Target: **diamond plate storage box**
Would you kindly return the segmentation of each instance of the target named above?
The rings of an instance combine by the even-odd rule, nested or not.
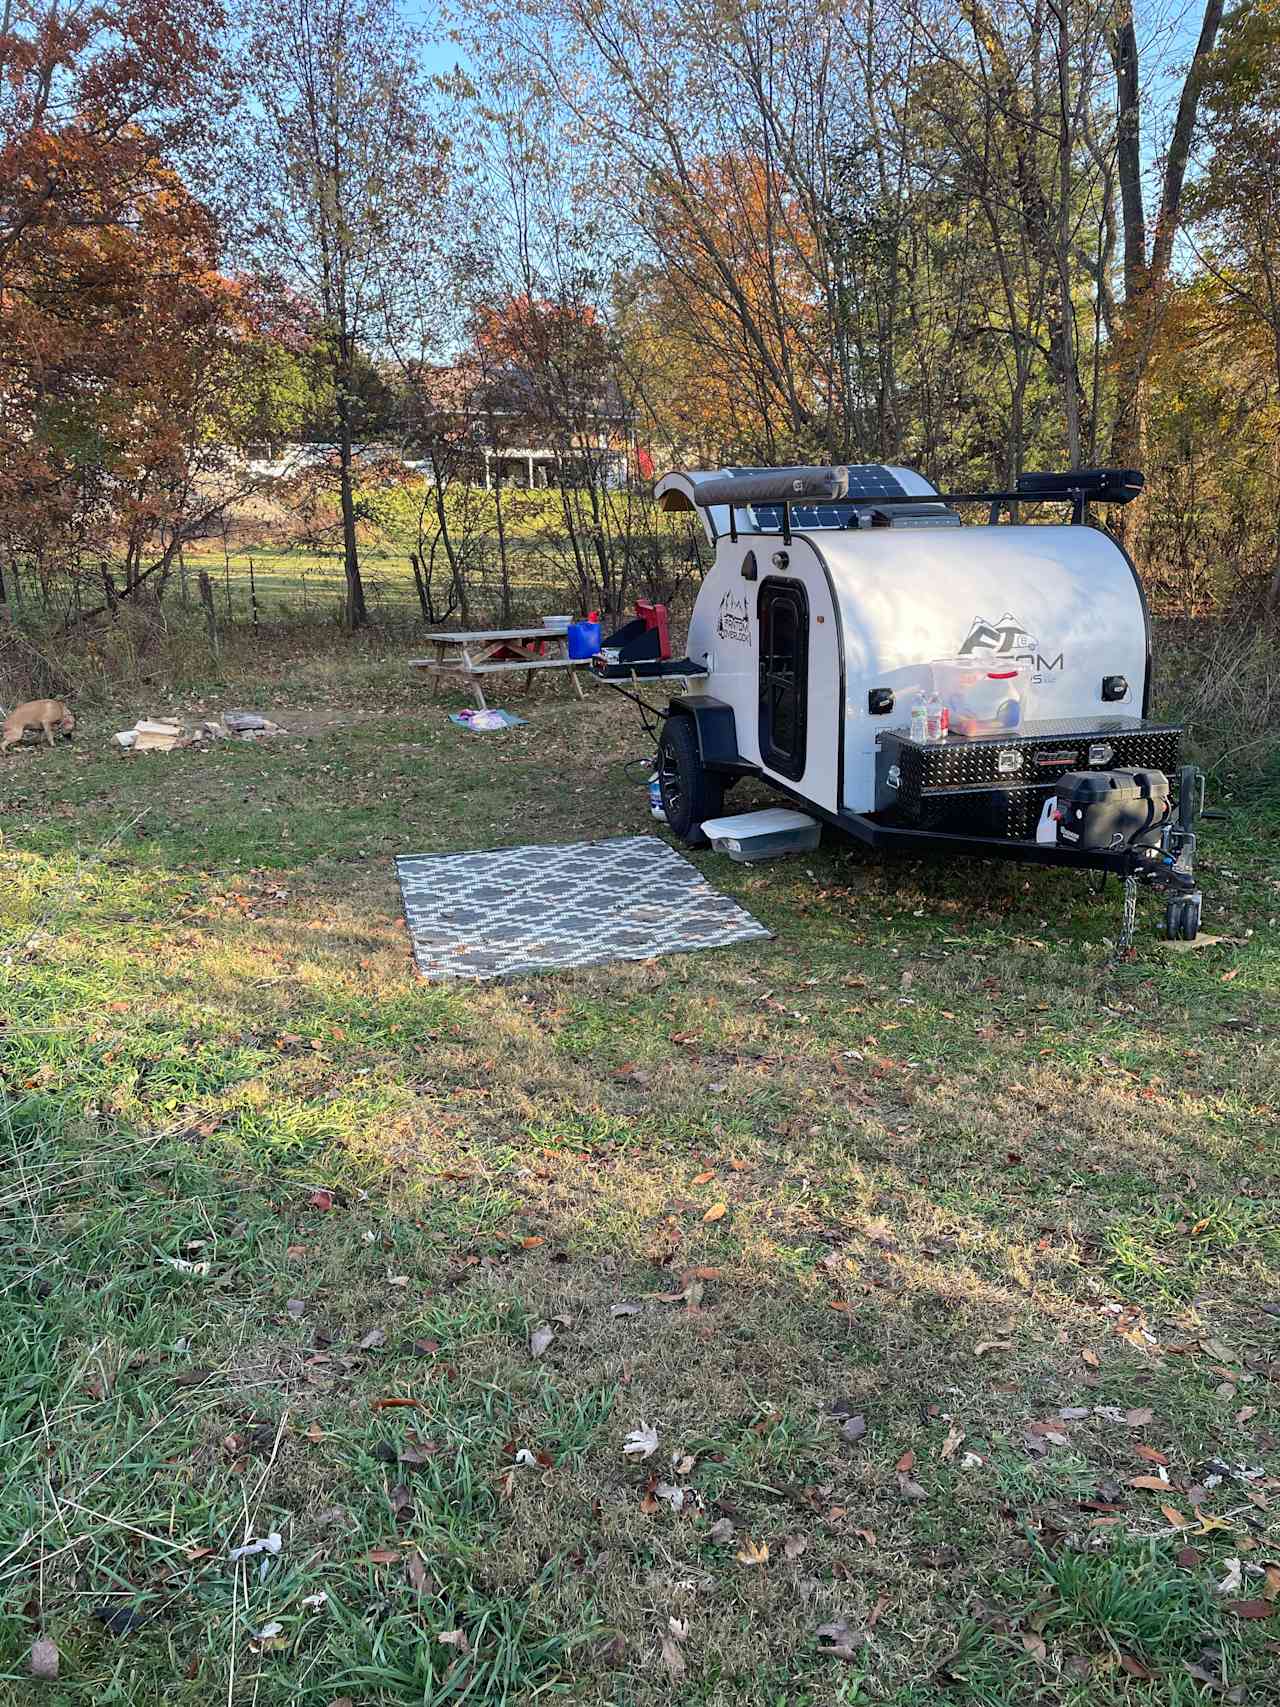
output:
[[[932,743],[914,741],[904,731],[884,731],[879,738],[877,761],[877,803],[906,823],[924,829],[948,829],[985,837],[1024,839],[1033,837],[1045,800],[1054,793],[1060,778],[1074,771],[1139,768],[1175,771],[1179,762],[1180,728],[1129,717],[1083,721],[1029,722],[1019,734]]]

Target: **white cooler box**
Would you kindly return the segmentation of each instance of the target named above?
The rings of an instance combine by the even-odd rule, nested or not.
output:
[[[750,862],[814,850],[818,845],[822,827],[815,819],[798,811],[782,808],[772,808],[753,812],[705,820],[701,827],[715,851],[726,853],[735,861]]]

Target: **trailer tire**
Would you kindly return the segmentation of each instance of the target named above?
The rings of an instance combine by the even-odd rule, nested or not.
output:
[[[702,832],[702,821],[718,816],[723,806],[724,777],[706,767],[701,758],[696,730],[689,716],[676,714],[666,719],[658,747],[657,768],[662,803],[669,827],[676,837],[690,847],[703,845],[707,839]]]

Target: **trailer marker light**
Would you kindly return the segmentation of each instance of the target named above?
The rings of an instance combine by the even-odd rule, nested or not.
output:
[[[1094,743],[1089,746],[1087,757],[1089,766],[1104,766],[1109,765],[1114,756],[1114,749],[1109,743]]]

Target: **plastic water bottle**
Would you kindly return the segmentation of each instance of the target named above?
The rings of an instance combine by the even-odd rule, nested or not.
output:
[[[926,732],[925,739],[930,742],[940,742],[944,737],[941,697],[936,691],[929,695],[926,705]]]
[[[924,742],[928,739],[927,728],[927,705],[923,690],[918,690],[914,698],[911,707],[910,736],[913,741]]]
[[[666,815],[662,805],[661,792],[658,774],[655,770],[650,776],[648,782],[649,809],[651,817],[662,822],[666,822]]]

